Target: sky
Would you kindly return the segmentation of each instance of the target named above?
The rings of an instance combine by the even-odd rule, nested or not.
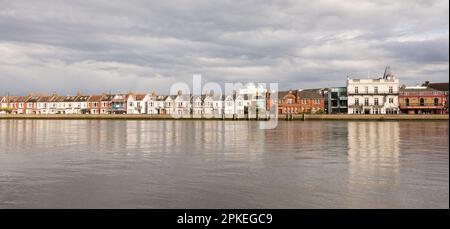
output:
[[[202,74],[202,82],[231,83],[279,83],[279,89],[316,88],[338,86],[345,86],[347,77],[356,78],[378,77],[383,74],[385,66],[389,65],[402,84],[413,85],[428,80],[432,82],[448,82],[449,68],[449,1],[445,0],[366,0],[317,0],[313,1],[255,0],[207,0],[183,1],[167,0],[137,1],[133,0],[123,1],[104,0],[90,1],[47,1],[0,0],[0,94],[50,93],[55,92],[62,94],[114,92],[148,92],[167,93],[171,85],[178,82],[192,83],[192,74]]]

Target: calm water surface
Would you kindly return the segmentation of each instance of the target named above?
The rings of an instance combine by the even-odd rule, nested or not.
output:
[[[449,208],[449,122],[354,122],[336,121],[280,122],[274,130],[259,130],[257,122],[236,121],[163,121],[55,120],[0,120],[0,208]]]

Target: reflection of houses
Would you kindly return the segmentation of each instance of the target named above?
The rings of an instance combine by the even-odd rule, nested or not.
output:
[[[375,189],[381,185],[395,185],[397,182],[398,172],[400,165],[400,145],[400,131],[399,122],[347,122],[348,136],[348,181],[347,181],[349,192],[358,192],[361,188],[370,189]],[[376,179],[381,177],[384,179]],[[391,200],[385,200],[388,202]]]
[[[348,114],[398,114],[398,95],[399,81],[391,72],[389,67],[387,67],[382,78],[374,79],[347,79],[348,109]]]
[[[347,100],[347,88],[345,87],[331,87],[326,90],[326,94],[324,95],[325,111],[328,114],[340,114],[338,113],[346,114],[348,113]]]

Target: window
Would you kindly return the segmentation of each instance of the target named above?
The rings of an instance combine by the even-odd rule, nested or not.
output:
[[[378,106],[379,104],[378,98],[374,98],[374,105]]]
[[[293,102],[294,101],[290,98],[288,99],[287,100],[287,104],[292,104]]]
[[[365,98],[364,103],[365,106],[369,106],[369,98]]]
[[[359,103],[359,99],[357,98],[355,98],[355,105],[357,105],[358,107]]]
[[[393,98],[389,98],[389,103],[394,103]]]
[[[369,90],[369,89],[366,85],[365,89],[365,93],[368,94]]]
[[[439,100],[440,99],[436,98],[434,100],[434,105],[437,106],[439,105]]]
[[[408,98],[405,99],[406,106],[409,106],[410,104],[410,102]]]
[[[391,86],[389,86],[389,93],[392,94],[393,92],[393,87]]]
[[[378,94],[378,86],[375,86],[374,89],[374,93],[377,94]]]
[[[420,106],[424,106],[424,99],[422,98],[420,98]]]
[[[358,87],[355,87],[355,94],[356,94],[360,93],[358,91]]]

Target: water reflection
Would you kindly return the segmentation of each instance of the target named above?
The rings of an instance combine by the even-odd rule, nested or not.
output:
[[[351,197],[347,199],[347,204],[351,207],[356,207],[360,205],[359,201],[364,200],[366,207],[377,206],[383,206],[388,207],[393,200],[389,190],[393,190],[397,189],[400,164],[400,146],[399,148],[400,139],[399,122],[348,122],[348,191]]]

